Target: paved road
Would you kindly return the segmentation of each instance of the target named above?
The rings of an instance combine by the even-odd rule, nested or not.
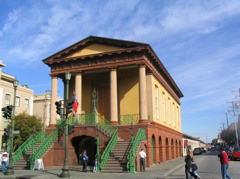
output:
[[[209,153],[197,156],[194,156],[194,159],[198,166],[198,171],[199,175],[203,178],[210,179],[221,179],[220,162],[216,152],[212,152],[210,153]],[[240,161],[230,161],[229,167],[230,166],[228,171],[233,178],[234,179],[240,179]],[[181,168],[172,173],[167,177],[169,178],[184,178],[184,167],[181,167]]]

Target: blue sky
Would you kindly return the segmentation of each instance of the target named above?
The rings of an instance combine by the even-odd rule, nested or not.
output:
[[[183,92],[184,96],[181,100],[183,132],[209,142],[216,137],[220,129],[220,123],[226,122],[225,113],[230,105],[226,102],[233,100],[236,93],[232,92],[240,87],[240,0],[197,0],[175,1],[153,0],[149,1],[133,0],[104,1],[94,0],[83,1],[79,0],[46,0],[39,1],[27,0],[23,1],[17,0],[0,0],[0,57],[7,66],[2,70],[17,77],[21,84],[27,84],[39,95],[51,88],[51,80],[49,76],[50,71],[49,67],[42,63],[42,59],[90,35],[100,36],[149,43]],[[229,121],[231,122],[235,119],[229,114]]]

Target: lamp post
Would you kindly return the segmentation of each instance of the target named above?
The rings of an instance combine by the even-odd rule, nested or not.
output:
[[[64,96],[65,100],[64,98],[65,114],[66,114],[65,119],[66,117],[65,124],[65,154],[64,165],[62,169],[62,173],[60,175],[61,178],[69,178],[70,176],[69,170],[69,166],[68,149],[68,114],[66,113],[66,109],[69,97],[69,82],[71,78],[71,74],[70,72],[66,72],[65,75],[65,83],[64,88],[65,86],[64,90],[65,94]]]
[[[97,95],[97,91],[96,93],[95,87],[92,93],[93,101],[92,100],[93,106],[93,113],[96,113],[97,110],[96,109]]]
[[[13,163],[13,145],[14,133],[13,135],[14,127],[15,111],[16,106],[15,102],[16,104],[16,92],[19,81],[15,79],[13,82],[14,92],[13,110],[12,114],[11,129],[10,145],[9,160],[9,165],[7,167],[6,171],[3,173],[6,175],[12,175],[14,174]]]

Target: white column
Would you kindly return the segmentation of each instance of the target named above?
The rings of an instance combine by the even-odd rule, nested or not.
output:
[[[117,95],[117,72],[115,68],[113,69],[111,69],[110,76],[110,114],[111,112],[110,117],[110,121],[111,123],[116,125],[117,123],[118,125],[118,112]]]
[[[78,104],[77,114],[81,114],[82,108],[82,73],[80,72],[76,74],[75,79],[75,87],[76,99],[78,100],[79,106]]]
[[[57,101],[58,93],[58,77],[56,76],[52,76],[52,80],[51,95],[51,111],[50,126],[52,127],[56,125],[56,116],[57,118],[56,109],[55,102]]]
[[[146,69],[145,65],[141,65],[139,68],[139,82],[140,98],[140,123],[144,123],[148,122],[147,109],[147,98],[146,81]]]

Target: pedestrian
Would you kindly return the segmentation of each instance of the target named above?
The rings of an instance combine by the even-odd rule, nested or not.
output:
[[[185,171],[186,179],[190,179],[190,176],[188,175],[191,175],[191,171],[190,171],[193,159],[192,149],[191,151],[191,149],[187,149],[187,156],[185,158]]]
[[[140,170],[141,172],[145,172],[145,164],[146,152],[145,154],[144,149],[141,149],[140,153],[139,151],[140,163]]]
[[[224,149],[224,148],[221,147],[220,150],[220,154],[217,156],[220,157],[221,169],[222,179],[232,179],[232,178],[228,173],[227,171],[229,166],[228,156]]]
[[[81,158],[83,162],[83,167],[82,171],[84,172],[88,172],[87,171],[88,157],[86,151],[87,150],[83,150],[82,155],[81,153]]]
[[[197,164],[193,161],[192,160],[191,170],[192,168],[191,176],[192,176],[196,179],[200,179],[200,177],[198,173],[197,172],[198,168]],[[191,177],[190,176],[190,178],[191,178]]]
[[[2,167],[2,172],[6,171],[5,170],[5,169],[8,165],[9,156],[7,152],[3,152],[2,155],[1,161]]]
[[[94,161],[93,173],[96,173],[97,171],[98,161],[96,157]]]

